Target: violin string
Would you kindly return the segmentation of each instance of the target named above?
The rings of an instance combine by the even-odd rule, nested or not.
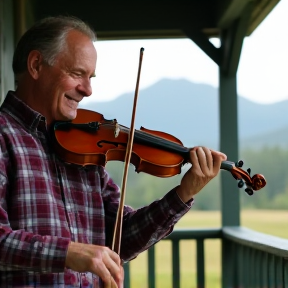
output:
[[[163,148],[171,152],[174,152],[178,154],[185,154],[182,156],[187,156],[188,152],[189,154],[189,149],[183,146],[178,143],[166,139],[156,135],[151,134],[147,132],[139,130],[135,130],[135,142],[138,143],[141,141],[146,144],[153,146],[156,148]],[[126,133],[130,130],[124,126],[120,126],[121,130],[126,132]]]

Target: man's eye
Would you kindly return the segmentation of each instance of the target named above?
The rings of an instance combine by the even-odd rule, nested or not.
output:
[[[83,75],[79,72],[74,72],[73,75],[75,75],[77,77],[81,77]]]

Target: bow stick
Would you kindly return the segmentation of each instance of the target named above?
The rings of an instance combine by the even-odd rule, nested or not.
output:
[[[125,162],[123,175],[121,189],[120,200],[116,220],[112,244],[112,250],[118,254],[120,254],[121,238],[122,231],[123,213],[125,199],[127,179],[128,175],[128,170],[131,157],[133,144],[134,134],[134,128],[136,109],[137,104],[139,87],[140,77],[144,48],[141,48],[140,51],[139,63],[137,79],[136,84],[132,114],[131,120],[130,131],[128,138],[128,140],[125,157]]]

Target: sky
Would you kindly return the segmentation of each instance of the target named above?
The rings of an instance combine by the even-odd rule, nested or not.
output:
[[[163,78],[176,79],[183,78],[195,83],[203,83],[218,87],[218,67],[191,39],[168,39],[170,40],[97,41],[95,45],[98,55],[96,70],[96,78],[92,80],[93,95],[82,101],[87,102],[111,101],[124,93],[135,91],[136,81],[138,69],[140,48],[145,48],[144,52],[139,87],[140,91],[138,97],[141,97],[141,90],[152,85]],[[237,75],[237,85],[238,95],[257,103],[268,104],[288,99],[288,34],[287,30],[288,24],[288,0],[281,0],[265,19],[250,36],[244,39]],[[212,42],[217,46],[217,38]]]

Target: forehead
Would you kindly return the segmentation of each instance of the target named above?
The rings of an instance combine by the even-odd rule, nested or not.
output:
[[[90,38],[84,34],[75,30],[71,30],[73,31],[69,31],[67,35],[64,49],[59,53],[58,60],[62,62],[63,61],[67,62],[66,64],[71,63],[69,64],[76,63],[82,63],[82,65],[87,65],[91,66],[96,65],[97,55],[96,50]]]

